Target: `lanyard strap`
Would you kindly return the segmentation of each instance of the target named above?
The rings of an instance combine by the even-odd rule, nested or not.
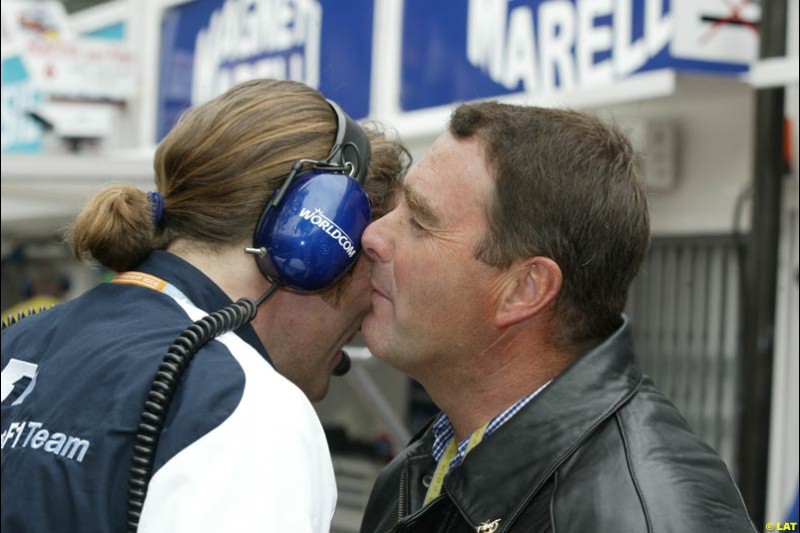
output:
[[[136,271],[129,271],[119,273],[112,279],[112,283],[118,284],[133,285],[151,289],[165,294],[171,297],[176,301],[188,304],[194,307],[194,305],[188,297],[175,286],[156,276]]]
[[[438,463],[429,488],[426,495],[423,506],[427,505],[439,496],[441,492],[445,476],[450,471],[450,464],[457,452],[457,446],[454,435],[450,440],[446,449]],[[488,423],[488,422],[471,434],[465,453],[469,453],[483,439]]]

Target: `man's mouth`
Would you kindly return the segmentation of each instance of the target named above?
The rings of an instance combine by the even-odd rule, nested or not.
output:
[[[391,300],[390,299],[385,292],[380,289],[374,282],[371,282],[372,291],[372,295],[375,297],[379,297],[383,298],[387,300]]]

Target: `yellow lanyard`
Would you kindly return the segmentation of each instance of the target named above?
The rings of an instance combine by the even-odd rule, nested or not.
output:
[[[451,462],[457,452],[457,446],[455,437],[451,438],[445,451],[438,463],[424,501],[423,507],[439,496],[441,492],[445,476],[449,471]],[[488,422],[479,428],[470,436],[465,455],[471,451],[482,440],[488,424]]]

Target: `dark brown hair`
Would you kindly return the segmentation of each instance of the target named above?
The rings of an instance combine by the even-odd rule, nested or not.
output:
[[[253,80],[238,85],[213,100],[187,111],[157,148],[154,162],[156,187],[165,200],[161,224],[154,224],[146,192],[123,185],[112,186],[97,193],[77,216],[68,233],[74,255],[81,260],[92,259],[115,271],[127,270],[138,264],[154,249],[163,248],[178,237],[198,242],[213,250],[250,239],[266,201],[288,172],[294,162],[300,159],[325,159],[334,141],[336,122],[335,114],[322,95],[303,84],[288,81]],[[376,215],[382,215],[410,160],[404,147],[373,125],[365,129],[372,145],[372,158],[364,188],[372,199]]]
[[[496,184],[494,195],[487,201],[488,231],[476,249],[476,257],[490,265],[507,269],[515,260],[535,256],[546,256],[555,261],[562,270],[563,284],[556,302],[556,342],[567,347],[603,339],[620,326],[629,286],[639,269],[649,242],[649,217],[645,192],[639,174],[636,155],[627,137],[620,128],[603,122],[595,116],[577,111],[505,105],[494,102],[461,105],[453,113],[449,127],[451,134],[460,139],[477,137],[486,150],[486,156]]]

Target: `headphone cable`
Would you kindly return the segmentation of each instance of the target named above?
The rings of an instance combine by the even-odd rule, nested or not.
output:
[[[169,347],[158,369],[148,392],[140,418],[136,434],[128,487],[127,522],[128,533],[136,533],[153,470],[155,454],[166,417],[178,386],[186,369],[196,353],[213,339],[247,324],[255,318],[259,306],[274,294],[281,284],[272,280],[271,286],[255,301],[247,296],[229,305],[196,321],[182,332]]]

